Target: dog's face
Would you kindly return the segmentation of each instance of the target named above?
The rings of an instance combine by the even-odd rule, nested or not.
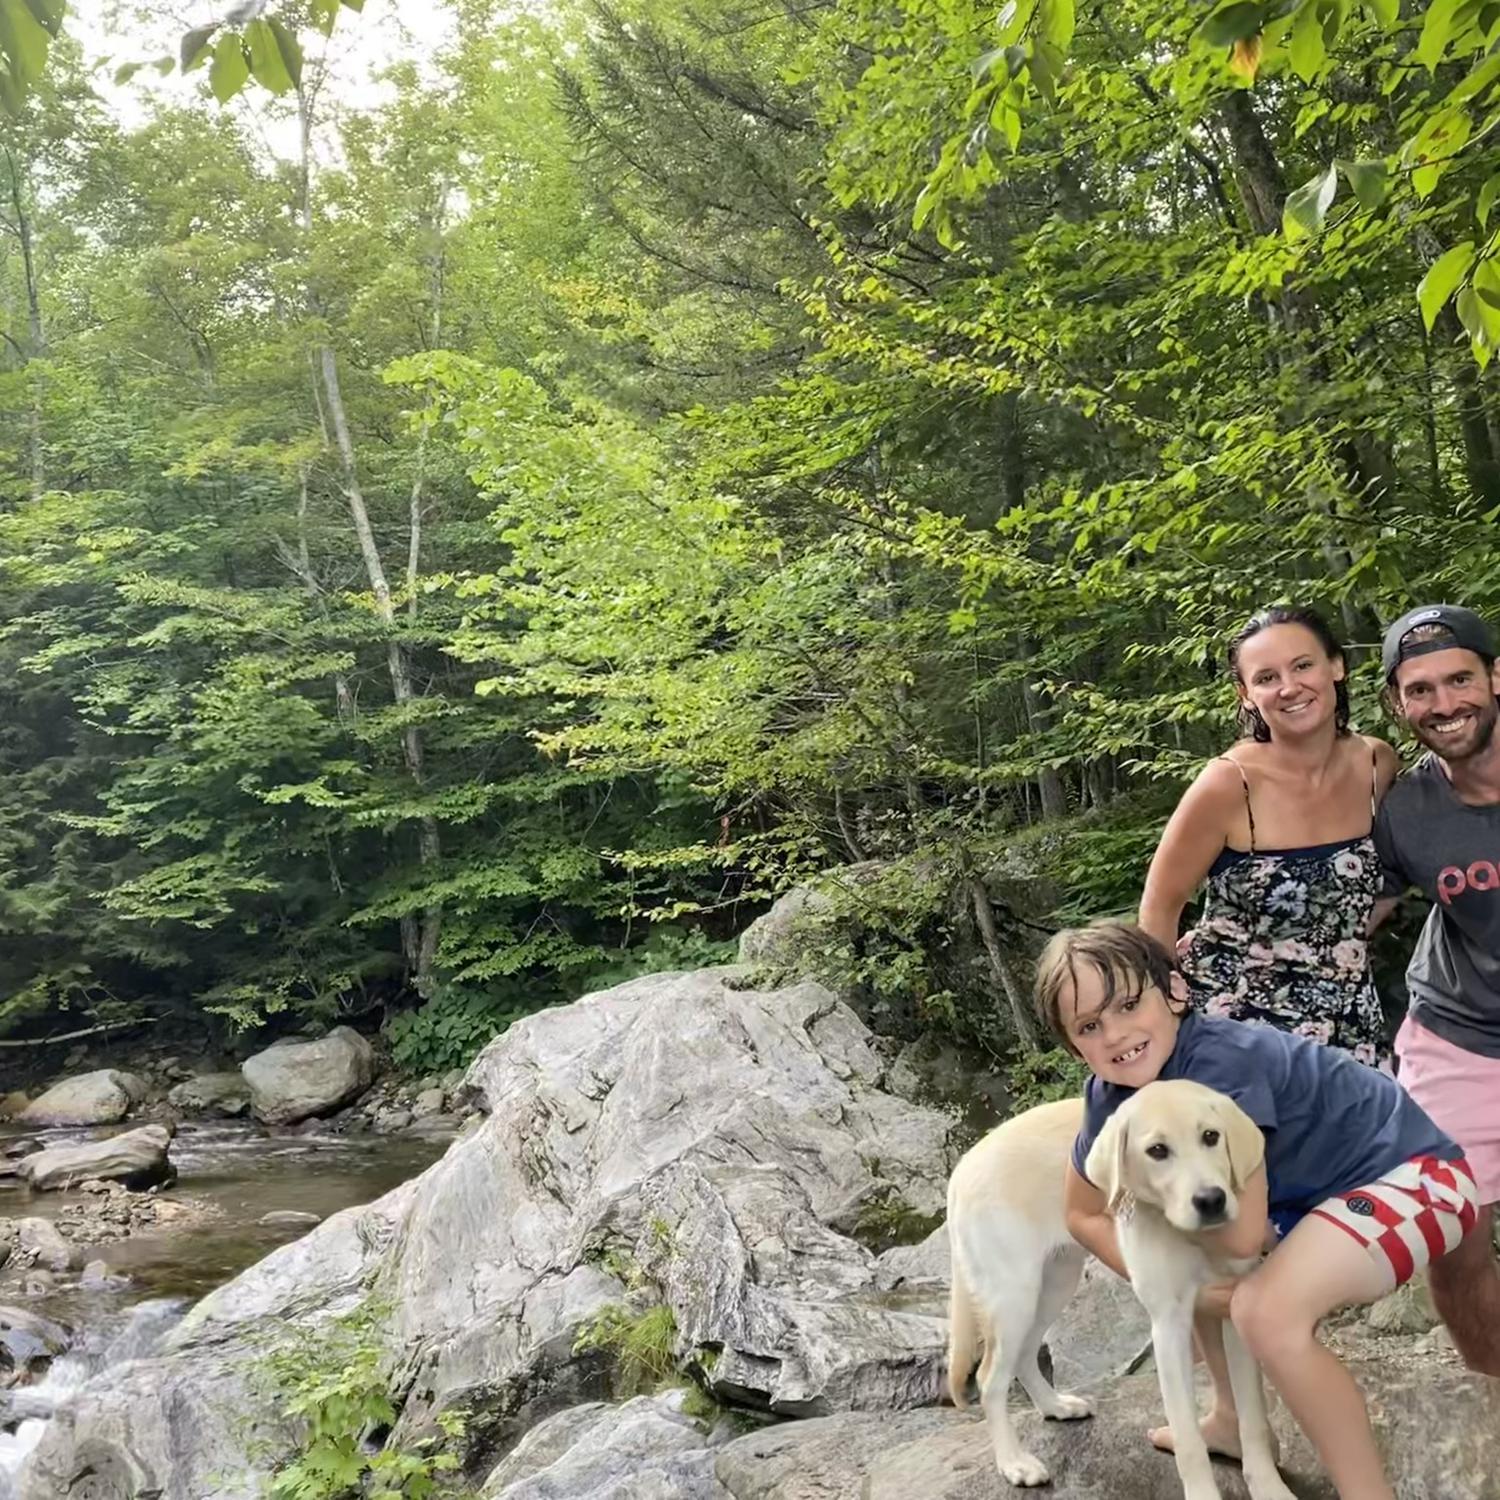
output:
[[[1156,1082],[1141,1089],[1110,1118],[1091,1149],[1086,1163],[1087,1175],[1115,1208],[1126,1196],[1159,1209],[1173,1226],[1188,1233],[1224,1226],[1236,1218],[1239,1191],[1264,1159],[1264,1140],[1259,1129],[1230,1098],[1186,1079]]]

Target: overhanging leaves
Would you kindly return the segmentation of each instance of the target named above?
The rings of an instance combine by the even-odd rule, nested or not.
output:
[[[1473,263],[1476,253],[1473,241],[1467,241],[1451,248],[1439,258],[1423,277],[1417,288],[1417,298],[1425,326],[1430,333],[1438,315],[1451,297]]]
[[[1337,167],[1331,164],[1325,171],[1301,186],[1287,197],[1283,212],[1283,230],[1288,240],[1296,240],[1316,234],[1322,229],[1327,211],[1334,200],[1337,189]]]
[[[249,56],[249,69],[256,81],[277,95],[290,91],[300,82],[302,67],[301,49],[292,33],[279,20],[260,18],[245,27],[244,40]]]
[[[1229,0],[1228,4],[1222,4],[1205,19],[1199,29],[1199,34],[1205,43],[1214,47],[1229,47],[1259,32],[1264,24],[1265,6],[1248,0]]]

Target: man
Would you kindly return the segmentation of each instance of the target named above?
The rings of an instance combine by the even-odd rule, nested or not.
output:
[[[1384,638],[1382,663],[1388,707],[1429,752],[1390,790],[1377,816],[1376,841],[1384,869],[1384,886],[1375,921],[1383,920],[1403,890],[1415,885],[1434,903],[1408,966],[1409,1011],[1396,1040],[1400,1082],[1438,1125],[1459,1143],[1475,1173],[1481,1206],[1477,1227],[1448,1255],[1434,1262],[1429,1276],[1434,1302],[1469,1368],[1500,1377],[1500,1278],[1491,1238],[1500,1195],[1500,736],[1496,735],[1500,681],[1494,638],[1486,622],[1467,608],[1435,604],[1410,611],[1390,627]]]

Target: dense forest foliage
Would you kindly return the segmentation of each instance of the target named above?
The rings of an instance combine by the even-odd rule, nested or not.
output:
[[[104,105],[65,22],[0,121],[0,1029],[25,1035],[146,1015],[218,1017],[223,1025],[380,1015],[413,1066],[452,1060],[513,1015],[636,971],[713,960],[767,896],[813,869],[870,862],[974,895],[983,931],[1012,919],[977,876],[1017,849],[1059,877],[1055,916],[1131,905],[1166,799],[1233,730],[1221,641],[1254,606],[1285,598],[1321,604],[1358,646],[1416,595],[1500,605],[1500,394],[1488,354],[1500,337],[1500,274],[1491,269],[1500,5],[1470,0],[1200,4],[921,0],[564,0],[531,14],[487,0],[449,0],[451,44],[394,60],[378,108],[338,98],[326,62],[368,18],[321,1],[276,24],[300,45],[290,64],[229,33],[196,40],[197,86],[128,129]],[[1368,650],[1354,652],[1361,727],[1380,728]],[[265,120],[294,117],[301,150],[282,160],[265,146]],[[927,984],[913,959],[886,982]]]

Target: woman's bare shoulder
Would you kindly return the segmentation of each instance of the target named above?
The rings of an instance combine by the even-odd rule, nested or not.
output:
[[[1200,804],[1236,805],[1243,799],[1246,782],[1245,765],[1241,751],[1233,755],[1226,752],[1207,761],[1197,775],[1188,793]]]

